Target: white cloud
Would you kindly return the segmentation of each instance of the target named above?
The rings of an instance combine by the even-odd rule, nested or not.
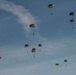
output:
[[[68,62],[67,66],[65,66],[63,62],[60,62],[60,61],[64,61],[62,59],[58,59],[58,60],[52,60],[44,62],[37,63],[26,66],[24,64],[21,66],[8,69],[9,68],[2,70],[0,70],[0,75],[7,75],[5,74],[12,75],[26,75],[24,74],[29,75],[35,75],[33,74],[40,75],[47,75],[45,74],[51,75],[49,74],[54,75],[62,75],[60,74],[65,75],[63,74],[67,75],[71,74],[69,75],[74,74],[76,74],[75,69],[76,69],[76,65],[75,67],[76,63],[70,63],[71,61]],[[59,69],[58,67],[58,71],[55,65],[56,61],[57,63],[59,61],[60,64]],[[69,56],[69,58],[70,58],[70,57]]]
[[[21,23],[23,25],[27,38],[31,39],[32,38],[34,37],[30,36],[33,32],[34,33],[35,33],[37,37],[35,38],[34,36],[35,40],[42,41],[42,42],[47,40],[39,34],[39,31],[38,26],[34,29],[33,30],[29,28],[29,25],[33,23],[36,23],[37,22],[35,17],[28,11],[30,10],[25,9],[23,6],[14,4],[13,2],[10,2],[6,0],[0,0],[0,9],[1,9],[13,14],[13,15],[17,17],[19,23]],[[30,34],[29,32],[30,30]],[[28,37],[32,37],[30,38]],[[27,31],[27,32],[26,33],[26,31]]]
[[[75,43],[72,38],[72,40],[69,39],[69,41],[68,40],[64,42],[64,38],[62,42],[61,40],[59,41],[58,39],[58,43],[54,45],[55,44],[51,45],[50,43],[46,45],[47,44],[42,45],[45,46],[40,49],[42,49],[40,53],[38,52],[37,51],[36,56],[34,59],[33,57],[31,53],[31,52],[27,54],[26,51],[26,49],[24,48],[12,48],[12,47],[11,45],[9,49],[9,45],[1,48],[2,49],[0,49],[3,54],[2,53],[3,57],[2,60],[0,62],[0,67],[1,65],[0,71],[0,75],[7,75],[5,74],[11,75],[9,74],[14,75],[36,75],[34,74],[39,75],[47,75],[45,74],[51,75],[49,74],[54,75],[62,75],[60,74],[71,75],[73,73],[75,73],[76,74],[75,72],[76,66],[75,67],[76,63],[76,59],[75,61],[76,56],[75,54],[73,55],[70,54],[69,56],[64,53],[63,52],[63,51],[66,52],[66,50],[63,50],[66,48],[69,53],[68,53],[69,55],[70,51],[67,47],[71,44],[69,43],[70,41],[72,45],[72,43]],[[68,59],[68,62],[66,67],[63,61],[64,59]],[[56,68],[55,63],[59,63],[60,65],[58,69],[57,71],[57,66]],[[31,49],[30,47],[29,51]],[[5,51],[2,50],[7,50]],[[67,44],[68,43],[68,46]]]
[[[27,32],[29,29],[29,24],[34,23],[36,22],[35,17],[33,17],[31,13],[30,14],[29,10],[25,9],[23,6],[14,4],[15,3],[4,0],[0,0],[0,9],[4,10],[11,13],[17,17],[18,21],[18,22],[22,24],[26,30]]]
[[[37,50],[36,55],[36,57],[37,59],[42,62],[43,61],[49,60],[52,59],[66,58],[70,56],[75,55],[76,50],[75,52],[76,47],[75,46],[74,50],[70,50],[74,48],[70,45],[73,43],[76,43],[71,41],[74,41],[69,39],[69,42],[72,42],[67,44],[67,43],[66,39],[64,43],[64,39],[62,42],[60,42],[61,40],[57,42],[56,40],[57,44],[51,44],[50,42],[48,43],[45,42],[41,45],[43,45],[41,48],[37,47],[37,44],[32,45],[28,48],[22,47],[24,48],[21,47],[17,48],[13,48],[15,47],[11,45],[5,46],[1,47],[3,48],[0,47],[0,52],[2,57],[2,61],[5,62],[9,61],[8,62],[10,63],[12,59],[12,62],[16,60],[17,60],[17,62],[21,60],[21,62],[22,60],[24,64],[25,61],[31,62],[34,62],[32,61],[33,57],[33,53],[32,55],[31,50],[34,46]],[[30,53],[27,53],[27,49],[29,52]],[[28,61],[28,59],[32,59],[30,60]],[[70,48],[67,47],[70,46]],[[41,50],[41,52],[38,51]]]

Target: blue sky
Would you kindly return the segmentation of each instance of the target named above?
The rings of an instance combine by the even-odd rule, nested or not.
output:
[[[76,17],[74,16],[69,16],[69,12],[73,11],[76,15],[76,2],[75,0],[57,0],[59,1],[53,0],[14,0],[0,0],[0,56],[2,56],[2,59],[0,59],[0,75],[47,75],[65,75],[75,75],[76,73],[76,51],[76,22],[70,23],[69,20],[73,18],[76,21]],[[31,54],[31,50],[34,46],[35,47],[37,51],[35,54],[35,58],[34,59],[32,52]],[[37,25],[38,26],[34,29],[29,28],[29,24],[30,24],[33,23]],[[52,3],[55,5],[54,8],[48,8],[48,4],[49,4]],[[24,46],[27,42],[30,45],[29,48],[25,48]],[[68,59],[67,66],[65,66],[64,59]],[[37,46],[40,42],[43,46],[40,48]],[[56,68],[55,64],[58,63],[60,64],[57,71],[57,66]],[[72,26],[73,24],[75,28],[73,29],[72,30]],[[33,36],[32,34],[34,31],[35,35]],[[52,15],[51,16],[51,11],[54,14]],[[25,52],[28,50],[29,53]],[[38,51],[41,50],[41,52]]]

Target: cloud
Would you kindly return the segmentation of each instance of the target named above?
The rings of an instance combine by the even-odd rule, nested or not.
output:
[[[28,48],[27,48],[20,46],[18,47],[20,48],[15,47],[11,45],[7,45],[7,46],[0,47],[0,53],[2,54],[0,54],[2,57],[2,63],[6,62],[11,63],[12,66],[12,62],[13,64],[16,60],[16,63],[22,64],[26,62],[26,64],[24,65],[30,64],[34,62],[35,64],[36,63],[37,63],[38,60],[40,62],[50,60],[50,59],[53,60],[54,59],[55,60],[62,59],[60,58],[64,59],[70,56],[74,56],[73,55],[75,56],[76,50],[75,51],[76,48],[76,47],[75,47],[72,45],[70,44],[76,43],[76,41],[75,41],[72,39],[73,40],[69,39],[64,39],[66,40],[63,39],[61,40],[57,40],[56,43],[54,42],[56,44],[51,44],[50,42],[48,43],[43,43],[43,46],[41,48],[37,47],[37,43],[36,45],[32,45]],[[31,50],[34,46],[36,49],[36,55],[35,56],[37,57],[35,58],[34,58],[33,57],[33,53],[32,55]],[[30,53],[27,53],[27,49],[28,51]],[[35,62],[33,61],[35,60],[34,59],[37,61]],[[41,50],[41,52],[38,51]],[[74,47],[74,49],[72,48]],[[69,43],[70,42],[72,43]]]
[[[47,39],[44,37],[40,35],[38,26],[33,30],[29,28],[29,24],[38,22],[36,21],[34,16],[28,11],[30,10],[28,10],[22,6],[20,5],[15,4],[12,2],[10,2],[6,0],[0,0],[0,9],[4,10],[12,14],[17,17],[19,24],[20,22],[22,26],[23,25],[26,35],[27,39],[28,37],[30,41],[34,43],[48,43]],[[30,34],[35,33],[36,36],[34,36],[34,39],[33,36]],[[31,31],[30,32],[30,33],[27,32]]]
[[[35,42],[38,42],[43,41],[41,42],[45,41],[46,42],[47,41],[46,38],[42,37],[39,33],[39,29],[38,26],[34,29],[33,30],[29,28],[29,25],[33,23],[35,23],[33,24],[37,23],[38,19],[37,21],[36,19],[29,11],[29,10],[20,5],[15,4],[12,2],[10,2],[6,0],[0,0],[0,9],[4,10],[12,14],[17,17],[18,22],[22,24],[20,25],[23,25],[26,35],[27,39],[28,37],[30,41],[31,40],[32,42],[33,38],[31,35],[33,33],[35,33],[36,37],[34,37],[34,40],[39,40]],[[30,33],[29,34],[29,32],[30,32]],[[32,38],[29,38],[30,37]]]
[[[0,70],[0,73],[1,75],[5,75],[8,74],[9,75],[11,74],[11,75],[25,75],[26,74],[26,75],[33,75],[36,74],[36,75],[46,75],[47,73],[49,75],[51,74],[51,75],[61,75],[61,74],[64,75],[65,74],[65,75],[69,75],[70,74],[71,75],[72,73],[76,74],[75,69],[76,69],[76,66],[75,65],[76,65],[75,61],[74,63],[70,63],[70,61],[68,62],[67,66],[65,66],[65,64],[63,62],[60,62],[60,61],[64,61],[62,59],[58,59],[58,61],[56,60],[45,61],[45,62],[35,63],[35,64],[32,64],[27,66],[25,66],[25,64],[21,65],[21,66],[17,66],[17,67],[15,66],[14,68],[7,68],[8,69]],[[60,62],[60,66],[59,66],[58,70],[56,69],[55,62],[58,62],[59,61]],[[70,58],[70,57],[69,57]],[[72,59],[73,59],[73,58]]]
[[[39,75],[47,75],[45,74],[51,75],[49,74],[54,75],[62,75],[60,74],[70,75],[74,72],[75,74],[75,68],[76,70],[75,64],[76,66],[76,59],[75,61],[76,55],[76,54],[73,54],[75,53],[76,53],[76,50],[74,53],[74,51],[68,48],[68,46],[72,47],[71,44],[76,43],[76,42],[73,38],[72,40],[67,38],[68,39],[57,40],[55,44],[51,45],[51,43],[47,44],[48,45],[44,44],[43,46],[45,47],[40,48],[41,50],[40,54],[37,50],[36,56],[34,59],[33,56],[31,52],[27,53],[26,54],[26,49],[24,48],[13,48],[11,45],[9,49],[9,45],[1,48],[0,49],[3,56],[2,60],[0,60],[0,66],[1,66],[0,70],[0,74],[3,75],[7,75],[5,74],[11,75],[9,74],[14,75],[36,75],[34,74]],[[55,63],[60,63],[59,70],[57,71],[56,69],[58,68],[55,67]],[[65,65],[63,61],[63,60],[67,58],[68,60],[67,66],[65,66]],[[30,46],[29,51],[31,51],[31,47]],[[67,51],[69,55],[66,55],[66,53]],[[73,53],[72,55],[72,52],[69,51],[73,51]],[[2,51],[5,50],[7,51]],[[76,47],[74,48],[76,49]],[[66,51],[65,49],[66,47]],[[37,49],[38,51],[38,48]]]
[[[39,32],[36,37],[35,35],[32,41],[34,44],[33,40],[34,41],[36,42],[36,46],[35,44],[34,47],[37,47],[37,50],[41,49],[41,50],[40,54],[38,51],[36,54],[36,58],[33,58],[31,54],[31,52],[27,54],[26,53],[26,49],[21,47],[22,48],[18,47],[20,48],[14,48],[9,45],[6,47],[2,47],[2,50],[0,47],[0,52],[2,56],[2,59],[0,61],[0,75],[7,75],[5,74],[10,75],[48,75],[46,74],[51,75],[49,74],[54,75],[69,75],[76,74],[75,69],[76,71],[76,66],[75,66],[76,64],[73,62],[76,62],[75,60],[76,56],[74,53],[76,53],[75,48],[76,50],[76,47],[73,46],[76,42],[75,41],[75,40],[68,39],[68,42],[67,39],[63,39],[62,41],[62,39],[55,42],[53,43],[55,44],[50,43],[50,41],[48,42],[45,37],[40,36]],[[4,10],[11,13],[16,16],[17,16],[18,20],[18,22],[22,24],[27,32],[28,30],[29,32],[29,29],[28,25],[31,23],[35,23],[36,21],[29,11],[22,6],[14,4],[14,3],[3,0],[0,0],[0,9]],[[67,65],[67,67],[63,66],[59,67],[59,70],[57,71],[55,66],[55,62],[63,62],[61,61],[65,58],[69,58],[70,59],[69,62],[72,60],[72,63]],[[43,47],[42,48],[38,48],[37,46],[38,43],[42,43],[43,45]],[[72,57],[70,56],[75,55]],[[30,37],[29,34],[28,37]],[[32,47],[34,46],[33,45],[31,46]],[[31,48],[30,49],[28,50],[31,50]],[[27,63],[28,65],[25,64]],[[74,49],[72,48],[74,47]],[[48,62],[45,62],[46,61]],[[6,68],[3,68],[4,67]]]
[[[17,17],[19,23],[21,23],[24,27],[26,31],[27,31],[31,30],[29,28],[29,24],[35,23],[36,21],[34,16],[33,18],[33,15],[28,11],[30,10],[25,9],[23,6],[14,4],[15,3],[4,0],[0,0],[0,9],[4,10],[11,13]]]

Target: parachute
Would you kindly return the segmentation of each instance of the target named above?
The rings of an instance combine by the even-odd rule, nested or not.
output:
[[[36,26],[36,24],[30,24],[29,27],[31,28],[35,28]]]
[[[32,51],[30,52],[34,53],[36,52],[36,48],[32,48]],[[33,55],[35,58],[35,54]]]
[[[36,24],[30,24],[29,26],[30,28],[34,28],[36,27]],[[35,35],[34,31],[35,33],[34,29],[33,30],[33,35],[32,33],[33,37]]]
[[[69,14],[70,16],[74,16],[75,15],[74,12],[70,12]],[[76,21],[74,19],[70,19],[69,22],[72,23]],[[74,29],[74,25],[72,25],[72,29]]]
[[[36,52],[36,48],[32,48],[32,51],[30,52],[35,53]]]
[[[25,47],[29,47],[29,44],[25,44]]]
[[[69,22],[72,23],[76,21],[74,19],[70,19]],[[72,25],[72,29],[74,29],[74,25]]]
[[[70,19],[69,22],[71,22],[71,23],[76,21],[74,19]]]
[[[53,8],[54,6],[54,4],[48,4],[48,8]],[[53,13],[50,14],[53,15]]]
[[[25,44],[25,47],[28,48],[29,46],[29,44]],[[28,49],[27,52],[28,54]]]
[[[70,16],[74,16],[75,15],[74,12],[70,12],[69,14]]]
[[[57,71],[58,69],[59,63],[56,63],[55,66],[57,66]]]
[[[38,44],[38,47],[42,47],[42,44]]]
[[[42,44],[38,44],[38,47],[42,47]],[[41,52],[41,49],[38,50]]]
[[[66,63],[69,61],[66,59],[64,60],[65,64],[66,67],[68,65]]]
[[[57,66],[59,66],[59,63],[54,64]]]
[[[67,62],[69,60],[65,59],[64,62]]]
[[[49,3],[48,8],[53,8],[54,6],[54,4],[50,4]]]

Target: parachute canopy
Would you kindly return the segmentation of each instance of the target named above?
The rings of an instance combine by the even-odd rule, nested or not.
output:
[[[69,60],[65,59],[64,62],[67,62]]]
[[[70,16],[74,16],[75,15],[74,12],[70,12],[69,14]]]
[[[38,47],[42,47],[42,44],[38,44]]]
[[[59,63],[54,64],[57,66],[59,66]]]
[[[29,27],[31,28],[35,28],[36,26],[36,24],[30,24]]]
[[[75,22],[75,20],[74,19],[70,19],[69,22]]]
[[[25,47],[29,47],[29,44],[25,44]]]
[[[35,53],[36,52],[36,48],[32,48],[32,51],[30,52]]]
[[[54,4],[50,4],[49,3],[48,8],[53,8],[54,6]]]

